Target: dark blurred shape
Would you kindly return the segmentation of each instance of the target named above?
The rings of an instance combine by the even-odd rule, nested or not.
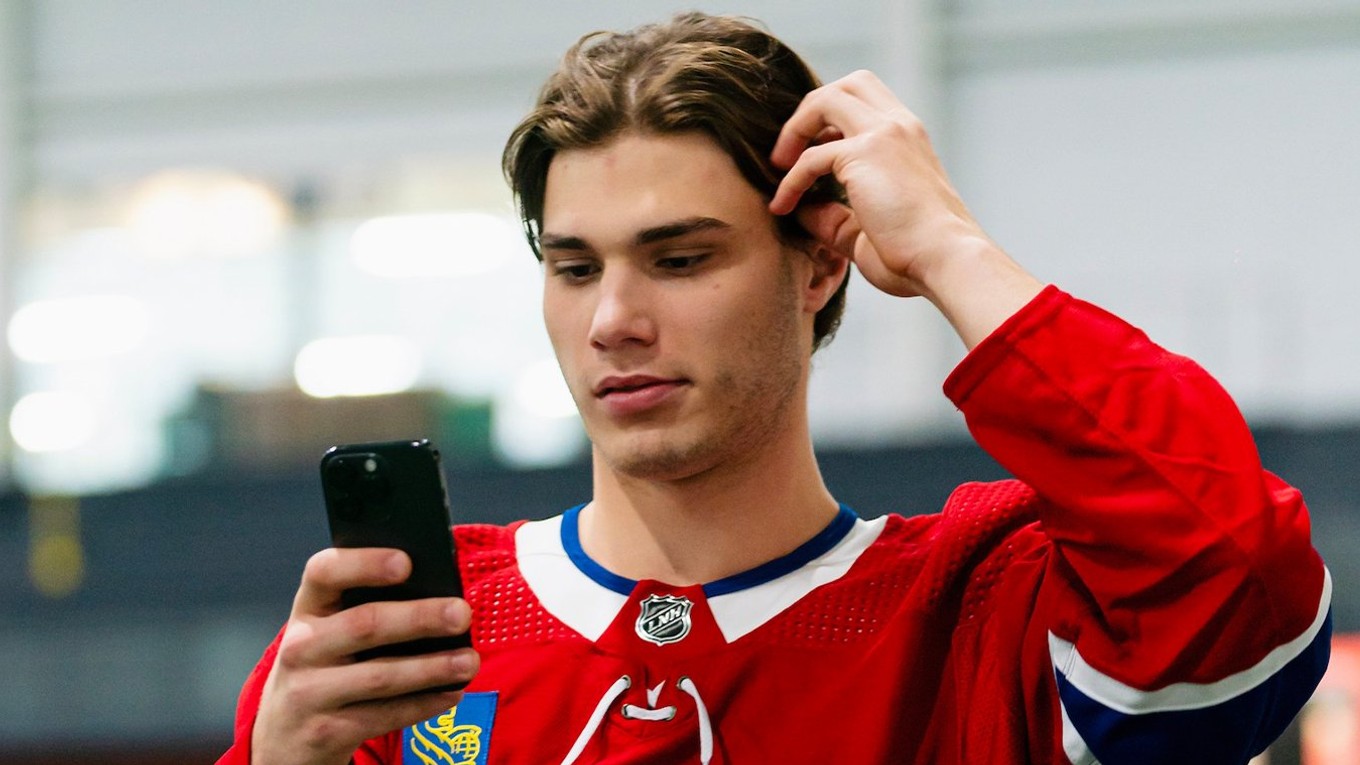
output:
[[[419,391],[367,397],[314,398],[294,389],[255,391],[200,388],[191,406],[169,423],[170,458],[169,475],[185,476],[203,472],[239,471],[249,474],[275,475],[313,468],[329,446],[361,442],[428,438],[444,447],[446,465],[468,467],[491,464],[491,403],[456,399],[438,391]]]

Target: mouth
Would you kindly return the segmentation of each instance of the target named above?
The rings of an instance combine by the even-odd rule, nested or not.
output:
[[[593,392],[596,397],[601,399],[618,394],[629,394],[656,388],[677,386],[685,383],[685,380],[678,378],[663,378],[645,375],[626,376],[606,378],[596,385]]]

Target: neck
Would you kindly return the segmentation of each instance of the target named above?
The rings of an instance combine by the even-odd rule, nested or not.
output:
[[[805,423],[801,423],[790,436],[772,439],[763,448],[678,480],[653,480],[620,474],[604,463],[598,452],[594,456],[594,500],[581,512],[581,541],[587,553],[608,570],[631,579],[652,579],[676,585],[705,583],[736,574],[789,553],[822,530],[834,517],[839,508],[822,481]]]

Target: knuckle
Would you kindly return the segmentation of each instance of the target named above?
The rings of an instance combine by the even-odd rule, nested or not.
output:
[[[277,692],[280,700],[285,708],[305,716],[319,709],[320,701],[314,685],[309,680],[306,674],[291,676],[288,682],[279,684]]]
[[[394,681],[393,674],[388,666],[380,663],[368,662],[359,665],[363,668],[355,683],[356,689],[364,698],[373,699],[387,698],[398,694],[400,690]]]
[[[341,727],[336,720],[326,716],[313,716],[301,725],[299,732],[303,745],[307,748],[313,750],[320,750],[332,745],[339,736]]]
[[[294,622],[289,625],[280,641],[275,663],[287,668],[292,668],[305,664],[304,660],[315,640],[314,631],[304,622]]]
[[[344,622],[345,630],[351,638],[365,644],[371,644],[379,635],[382,624],[382,620],[376,604],[362,604],[341,612]]]
[[[332,567],[334,556],[333,550],[326,549],[317,552],[309,557],[304,567],[303,578],[308,581],[325,581]]]
[[[922,144],[927,138],[923,124],[913,117],[904,116],[884,122],[881,129],[868,132],[863,137],[865,141],[873,147],[888,146],[898,144]]]
[[[909,138],[918,141],[925,140],[927,137],[926,129],[924,123],[914,115],[909,113],[901,115],[891,123],[899,134],[904,135]]]
[[[839,83],[833,83],[819,87],[807,93],[804,98],[804,103],[813,108],[819,109],[832,97]]]

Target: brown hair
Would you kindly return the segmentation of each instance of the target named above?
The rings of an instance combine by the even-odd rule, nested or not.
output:
[[[698,131],[709,135],[733,160],[746,181],[767,197],[772,197],[783,174],[768,159],[781,128],[807,93],[821,84],[809,67],[784,43],[746,19],[693,12],[677,15],[668,22],[645,25],[626,33],[597,32],[584,36],[566,53],[557,71],[545,83],[535,108],[514,128],[501,159],[530,245],[538,259],[547,172],[554,155],[561,150],[600,146],[628,131],[668,134]],[[830,339],[840,322],[845,302],[846,279],[814,319],[814,349]],[[844,190],[831,176],[824,176],[803,197],[807,202],[844,201]],[[806,242],[810,238],[791,214],[778,218],[778,231],[785,242]]]

